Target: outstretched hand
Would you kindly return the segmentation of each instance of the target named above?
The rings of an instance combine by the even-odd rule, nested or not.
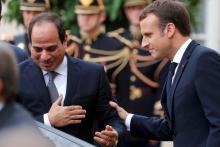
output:
[[[112,101],[109,102],[109,103],[111,107],[113,107],[118,113],[119,117],[123,120],[125,120],[128,114],[128,112],[126,110],[121,107],[116,103]]]
[[[105,130],[103,130],[100,132],[96,132],[94,138],[95,141],[100,144],[104,147],[112,147],[117,145],[118,139],[118,134],[116,130],[111,126],[110,125],[106,125]]]

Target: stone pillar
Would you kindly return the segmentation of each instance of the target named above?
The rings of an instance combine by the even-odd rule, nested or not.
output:
[[[220,0],[205,0],[206,16],[205,17],[205,31],[206,35],[205,46],[212,48],[220,52],[220,14]]]

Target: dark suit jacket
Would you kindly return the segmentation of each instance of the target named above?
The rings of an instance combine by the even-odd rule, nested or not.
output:
[[[18,63],[19,63],[27,59],[28,57],[27,53],[21,49],[15,46],[8,43],[7,45],[11,48],[15,55]],[[2,42],[1,40],[0,42]]]
[[[33,121],[31,116],[23,107],[18,104],[17,104],[14,102],[10,101],[6,103],[5,104],[3,108],[0,112],[0,133],[2,130],[11,129],[12,129],[20,127],[27,127],[29,125],[33,125]]]
[[[87,62],[67,56],[68,60],[68,69],[67,86],[66,95],[64,103],[65,106],[74,105],[81,105],[86,111],[86,118],[79,124],[65,126],[58,129],[92,143],[93,139],[92,129],[95,117],[98,121],[99,129],[104,129],[105,125],[109,124],[113,126],[118,132],[120,134],[124,131],[124,127],[117,114],[115,110],[111,108],[108,102],[111,100],[113,100],[111,96],[111,91],[104,70],[102,66],[94,63]],[[45,83],[43,75],[41,69],[34,63],[32,59],[30,59],[20,65],[20,95],[20,101],[39,121],[43,122],[43,114],[47,113],[51,106],[51,102],[49,97],[49,93]]]
[[[15,54],[16,58],[17,58],[17,62],[19,63],[27,59],[28,57],[27,53],[21,49],[13,45],[10,45],[10,46]]]
[[[174,79],[170,94],[168,96],[165,89],[163,92],[162,97],[162,104],[165,111],[167,115],[165,119],[151,118],[148,117],[134,116],[131,121],[131,133],[136,135],[154,138],[161,140],[173,140],[175,147],[220,147],[220,89],[219,91],[220,84],[220,56],[214,51],[205,47],[200,46],[194,41],[192,41],[184,54]],[[168,112],[166,103],[167,97],[172,98],[172,114],[168,116]]]
[[[15,39],[13,43],[15,46],[21,47],[22,44],[22,50],[23,48],[25,52],[29,55],[30,55],[29,44],[28,34],[27,33],[24,33],[20,34],[16,36],[15,35]]]

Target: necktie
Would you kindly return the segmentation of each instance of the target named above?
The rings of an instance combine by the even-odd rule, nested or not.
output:
[[[57,75],[57,73],[53,71],[49,71],[48,73],[49,79],[48,85],[47,85],[50,95],[50,96],[52,103],[56,100],[59,95],[58,96],[58,92],[56,86],[54,82],[54,79]]]
[[[167,107],[170,115],[171,113],[171,107],[172,109],[171,101],[171,97],[170,99],[169,94],[172,84],[172,78],[174,74],[176,67],[178,64],[174,62],[172,62],[169,67],[169,70],[167,78],[166,90],[167,94]]]

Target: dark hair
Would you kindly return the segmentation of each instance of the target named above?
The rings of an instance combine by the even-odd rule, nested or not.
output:
[[[63,23],[59,16],[57,14],[48,12],[43,12],[45,13],[40,13],[40,14],[32,18],[32,19],[29,25],[28,30],[28,36],[31,43],[32,43],[32,37],[31,39],[32,31],[32,30],[35,24],[38,24],[44,22],[49,22],[53,23],[56,27],[59,35],[59,38],[62,44],[65,38],[65,31]]]
[[[156,15],[159,19],[160,27],[161,31],[163,31],[165,27],[168,23],[173,23],[183,36],[189,36],[191,32],[191,28],[189,15],[187,10],[185,6],[180,2],[177,0],[157,0],[155,1],[143,9],[143,10],[140,16],[140,21],[146,18],[148,14],[152,13],[152,14]]]
[[[16,60],[16,58],[13,51],[7,43],[1,42],[0,45],[0,60],[1,58],[0,67],[0,79],[2,80],[3,84],[3,89],[2,94],[4,97],[6,102],[12,99],[16,96],[17,92],[17,88],[18,72],[18,68]]]

